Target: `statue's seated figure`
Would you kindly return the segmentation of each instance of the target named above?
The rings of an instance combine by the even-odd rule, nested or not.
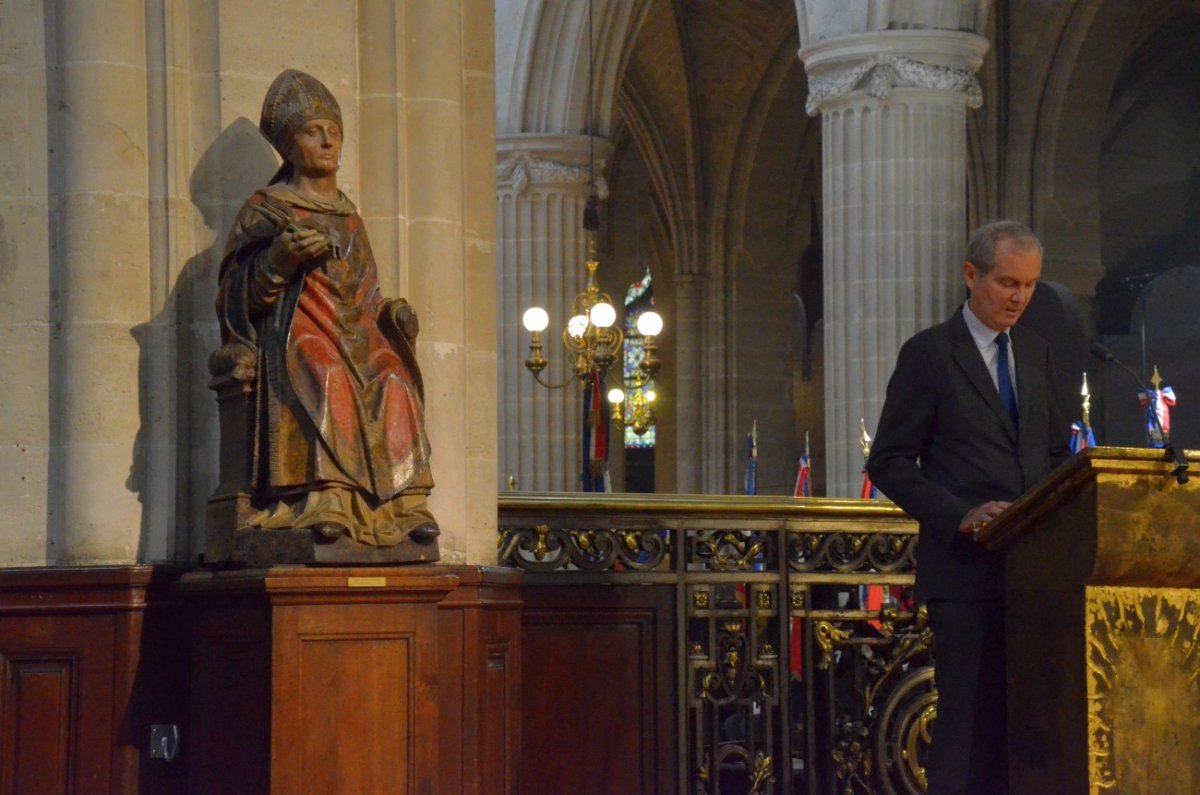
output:
[[[415,310],[403,299],[387,300],[380,295],[377,270],[362,218],[335,182],[343,145],[341,108],[326,87],[307,74],[290,69],[277,76],[264,101],[260,129],[285,161],[268,185],[251,196],[237,216],[221,264],[216,305],[224,345],[211,356],[210,369],[221,406],[221,483],[210,503],[206,557],[213,563],[379,562],[438,559],[438,526],[425,504],[433,483],[429,467],[430,448],[425,431],[422,381],[413,350],[418,328]]]

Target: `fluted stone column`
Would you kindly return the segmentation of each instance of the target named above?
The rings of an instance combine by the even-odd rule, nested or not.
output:
[[[826,436],[827,472],[830,496],[855,496],[861,482],[860,417],[873,433],[899,346],[915,332],[946,319],[963,296],[961,269],[966,233],[966,111],[981,104],[981,90],[973,75],[989,45],[984,37],[958,28],[982,28],[987,2],[943,0],[901,13],[879,3],[797,0],[802,46],[799,54],[809,75],[808,113],[822,116]]]
[[[537,384],[524,366],[530,336],[520,323],[525,308],[541,305],[550,315],[550,325],[543,334],[544,355],[550,363],[541,378],[558,385],[572,377],[561,338],[574,298],[586,285],[587,234],[582,227],[582,215],[589,193],[589,156],[595,156],[599,192],[605,192],[598,174],[612,146],[602,139],[592,139],[590,154],[588,136],[523,134],[497,138],[497,287],[500,319],[499,372],[500,415],[500,488],[513,476],[520,490],[578,491],[582,440],[581,391],[576,382],[552,391]],[[603,262],[600,271],[602,289],[617,289],[611,281],[605,282]]]

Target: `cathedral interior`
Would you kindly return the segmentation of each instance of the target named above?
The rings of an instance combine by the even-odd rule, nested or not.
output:
[[[1049,766],[1030,765],[1030,792],[1106,792],[1140,777],[1179,793],[1200,788],[1200,719],[1125,701],[1121,684],[1161,679],[1196,706],[1199,489],[1161,479],[1138,390],[1171,387],[1170,440],[1178,451],[1200,450],[1198,329],[1192,314],[1200,296],[1200,2],[1177,0],[362,0],[351,2],[0,0],[0,124],[8,144],[0,161],[0,496],[0,792],[920,793],[935,701],[931,632],[912,598],[917,524],[887,500],[860,500],[864,461],[901,343],[962,305],[964,248],[973,228],[1006,217],[1029,225],[1045,246],[1041,283],[1022,322],[1051,343],[1064,416],[1089,423],[1099,444],[1021,500],[994,540],[1025,568],[1011,587],[1051,589],[1055,618],[1020,614],[1055,638],[1015,635],[1064,655],[1061,704],[1028,717]],[[434,485],[428,504],[441,525],[440,562],[389,567],[217,567],[207,537],[226,444],[208,357],[223,342],[214,305],[227,238],[245,198],[266,184],[282,161],[257,128],[264,92],[289,67],[316,75],[340,101],[345,141],[337,184],[362,214],[385,296],[404,296],[422,320],[417,343]],[[581,365],[566,324],[588,287],[588,260],[625,333],[606,366]],[[1054,579],[1029,551],[1041,523],[1065,528],[1046,548],[1087,562]],[[544,341],[521,326],[533,305],[548,312]],[[635,430],[633,400],[652,401],[652,420]],[[636,318],[653,308],[662,332],[638,333]],[[636,366],[648,350],[660,358],[648,381]]]

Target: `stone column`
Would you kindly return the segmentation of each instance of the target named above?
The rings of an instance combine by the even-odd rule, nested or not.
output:
[[[130,329],[150,319],[151,304],[145,8],[130,4],[96,4],[81,0],[47,4],[47,49],[50,247],[50,369],[49,392],[50,453],[46,559],[48,563],[126,563],[138,559],[142,514],[136,484],[147,479],[142,469],[153,456],[134,455],[139,426],[139,345]]]
[[[598,175],[612,147],[606,140],[584,136],[523,134],[497,137],[497,282],[500,334],[499,354],[500,436],[500,489],[504,489],[511,474],[520,490],[578,491],[582,441],[581,390],[576,381],[553,391],[538,385],[522,364],[528,354],[529,334],[522,325],[522,314],[529,306],[542,306],[550,315],[550,325],[543,334],[543,350],[549,364],[541,379],[556,385],[573,379],[561,338],[574,298],[586,285],[587,236],[581,220],[590,190],[589,156],[594,156]],[[616,285],[605,278],[603,261],[599,271],[602,286],[617,302]],[[597,175],[597,189],[603,199],[606,187]]]
[[[910,19],[877,4],[798,0],[803,59],[809,78],[808,113],[822,116],[826,440],[828,495],[855,496],[861,482],[860,417],[873,433],[899,346],[914,333],[947,318],[964,296],[960,269],[966,242],[966,108],[981,105],[981,90],[974,76],[989,43],[981,36],[957,28],[982,26],[982,12],[967,0],[939,0]]]
[[[675,285],[676,359],[675,411],[676,417],[676,493],[703,493],[703,457],[700,446],[703,417],[701,409],[703,345],[702,310],[702,283],[700,277],[690,274],[676,275]]]
[[[45,136],[47,108],[46,26],[40,4],[4,4],[0,41],[5,66],[0,71],[0,101],[7,110],[0,118],[7,149],[0,164],[0,339],[4,340],[0,361],[0,488],[0,511],[9,529],[0,534],[0,566],[41,565],[46,561],[47,474],[51,433],[47,395],[51,376],[47,355],[52,329],[49,306],[51,291],[49,256],[50,245],[47,147]]]
[[[360,58],[378,56],[376,65],[359,64],[364,115],[374,124],[375,145],[387,145],[387,114],[397,113],[394,161],[398,170],[363,176],[363,188],[382,200],[381,211],[398,214],[394,240],[398,251],[397,291],[417,308],[420,320],[417,355],[425,380],[427,429],[433,449],[432,468],[436,484],[430,505],[443,530],[440,541],[443,563],[489,564],[495,562],[496,516],[496,341],[493,190],[494,136],[494,24],[491,3],[474,0],[373,0],[359,3],[360,14],[370,5],[373,19],[381,20],[379,30],[360,17]],[[395,36],[375,46],[383,30]],[[388,191],[399,194],[393,202],[382,201]],[[372,230],[390,225],[385,217]],[[380,167],[364,160],[364,170]],[[396,55],[388,57],[388,41]]]

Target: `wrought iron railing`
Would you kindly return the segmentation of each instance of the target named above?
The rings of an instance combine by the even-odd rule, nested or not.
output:
[[[500,563],[524,569],[529,585],[671,583],[676,588],[679,793],[922,793],[925,788],[923,759],[936,709],[929,628],[911,600],[917,526],[897,508],[886,502],[805,498],[509,493],[500,497]]]

